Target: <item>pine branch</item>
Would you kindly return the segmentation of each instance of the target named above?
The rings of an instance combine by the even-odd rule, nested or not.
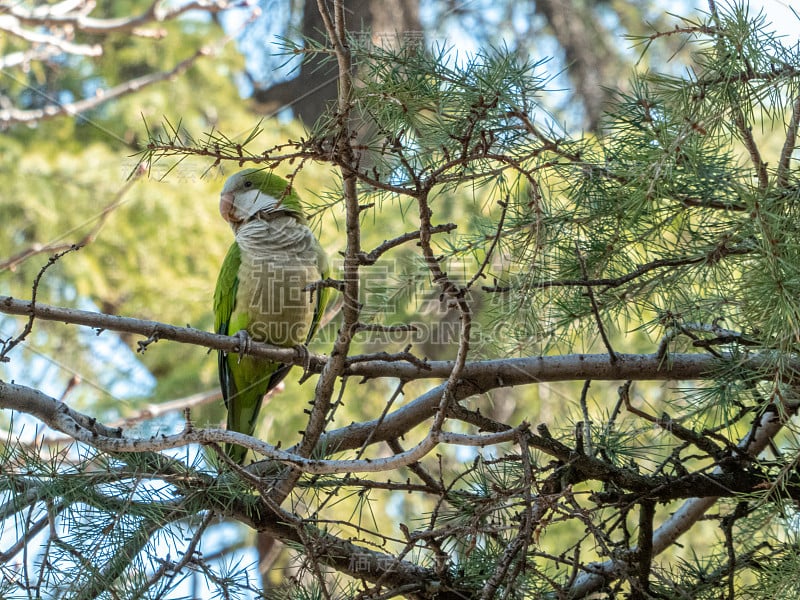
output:
[[[155,419],[173,412],[182,412],[223,400],[221,390],[214,390],[190,395],[185,397],[167,401],[147,404],[141,407],[132,415],[118,419],[107,424],[110,429],[124,430],[144,421]],[[66,444],[75,440],[69,433],[60,435],[43,435],[30,442],[30,447],[55,446]],[[13,432],[0,430],[0,438],[6,438],[11,439]],[[63,397],[58,400],[63,402]]]
[[[392,471],[419,461],[440,444],[481,447],[498,444],[515,439],[519,432],[527,429],[526,423],[503,432],[488,434],[461,434],[449,432],[433,431],[410,450],[384,458],[344,460],[329,460],[310,459],[298,453],[280,450],[275,446],[238,432],[215,429],[196,429],[188,424],[182,432],[170,435],[162,434],[147,438],[125,437],[121,428],[114,429],[98,423],[95,419],[71,409],[65,404],[34,389],[0,381],[0,407],[32,415],[53,429],[107,453],[142,452],[156,452],[183,447],[193,444],[235,444],[243,446],[272,461],[277,461],[296,468],[300,472],[324,474]]]
[[[689,499],[653,532],[651,555],[656,556],[666,550],[694,525],[718,500],[719,496],[709,496]],[[753,436],[748,435],[740,441],[739,446],[744,456],[754,457],[764,450],[788,421],[797,412],[798,404],[786,405],[778,414],[769,411],[764,413],[757,424],[757,428]],[[570,588],[571,597],[585,597],[595,592],[610,581],[622,577],[632,566],[623,560],[611,560],[601,563],[593,563],[587,566],[586,572],[578,577]],[[717,466],[712,473],[717,474],[724,472],[722,467]]]

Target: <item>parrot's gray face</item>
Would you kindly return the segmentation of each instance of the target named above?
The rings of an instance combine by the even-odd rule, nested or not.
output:
[[[222,217],[236,231],[241,224],[249,220],[258,213],[262,211],[270,212],[276,209],[279,203],[277,199],[257,188],[228,190],[227,184],[221,193],[219,210]]]

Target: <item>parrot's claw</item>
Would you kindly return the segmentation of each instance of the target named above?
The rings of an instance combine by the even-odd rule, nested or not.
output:
[[[301,358],[303,367],[303,374],[299,382],[301,383],[310,377],[311,356],[307,346],[302,344],[294,345],[294,350],[297,355]]]
[[[249,333],[244,329],[237,331],[233,337],[237,338],[239,342],[238,346],[237,351],[239,355],[239,363],[241,360],[243,355],[249,353],[251,348],[252,339]]]

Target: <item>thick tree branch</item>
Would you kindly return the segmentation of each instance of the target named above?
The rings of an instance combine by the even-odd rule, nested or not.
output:
[[[80,44],[76,44],[55,36],[25,29],[19,26],[15,21],[7,15],[0,13],[0,30],[11,36],[18,38],[33,45],[51,46],[61,52],[81,56],[93,57],[102,55],[102,47],[96,44],[92,45]]]
[[[94,419],[71,409],[65,404],[34,389],[0,380],[0,408],[31,414],[50,427],[75,439],[103,451],[111,453],[136,452],[157,452],[186,446],[192,444],[237,444],[251,449],[263,457],[289,465],[303,472],[319,474],[392,471],[419,461],[441,443],[481,447],[511,441],[527,428],[527,423],[498,433],[473,435],[448,432],[433,432],[410,450],[382,458],[347,460],[328,460],[310,459],[291,451],[284,451],[270,444],[237,432],[215,429],[196,429],[188,425],[181,433],[169,435],[161,434],[146,438],[124,437],[122,428],[110,428],[99,423]]]
[[[592,380],[684,380],[711,379],[717,375],[721,367],[733,361],[743,370],[755,373],[769,371],[774,358],[753,353],[746,357],[723,354],[721,360],[706,354],[677,353],[664,357],[657,354],[618,354],[618,362],[611,364],[607,354],[579,354],[470,361],[465,365],[460,382],[460,398],[502,387],[552,381]],[[145,336],[146,340],[139,343],[141,350],[161,339],[197,345],[216,350],[239,352],[240,339],[164,323],[36,303],[33,312],[34,318],[86,326],[101,331],[108,330]],[[388,376],[407,381],[421,379],[447,379],[452,372],[454,361],[427,361],[423,363],[391,360],[372,360],[350,364],[341,375],[362,377],[367,379]],[[291,364],[306,366],[310,372],[320,373],[329,359],[320,355],[300,356],[296,350],[253,342],[247,350],[248,354]],[[0,313],[24,316],[31,315],[31,302],[0,295]],[[788,364],[789,370],[800,373],[800,360],[792,359]]]
[[[120,430],[124,427],[130,427],[141,422],[157,418],[172,412],[185,411],[223,400],[221,390],[214,390],[209,392],[202,392],[182,398],[156,403],[147,404],[138,409],[135,414],[111,422],[107,426],[114,430]],[[39,436],[30,444],[37,447],[65,444],[75,441],[72,435],[65,434],[48,436]],[[0,436],[11,440],[12,432],[0,430]]]

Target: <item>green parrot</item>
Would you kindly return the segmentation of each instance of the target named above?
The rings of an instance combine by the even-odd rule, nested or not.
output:
[[[223,262],[214,293],[215,332],[222,334],[239,336],[245,346],[252,340],[287,347],[306,345],[318,328],[327,300],[329,288],[320,288],[313,295],[306,286],[329,276],[327,258],[313,232],[309,229],[298,197],[285,180],[265,170],[250,168],[234,174],[225,182],[220,198],[220,213],[233,229],[235,239]],[[265,359],[220,351],[218,355],[219,379],[226,408],[228,430],[253,435],[264,395],[272,389],[286,376],[291,366]],[[226,452],[237,464],[242,464],[247,452],[245,447],[226,444]]]

